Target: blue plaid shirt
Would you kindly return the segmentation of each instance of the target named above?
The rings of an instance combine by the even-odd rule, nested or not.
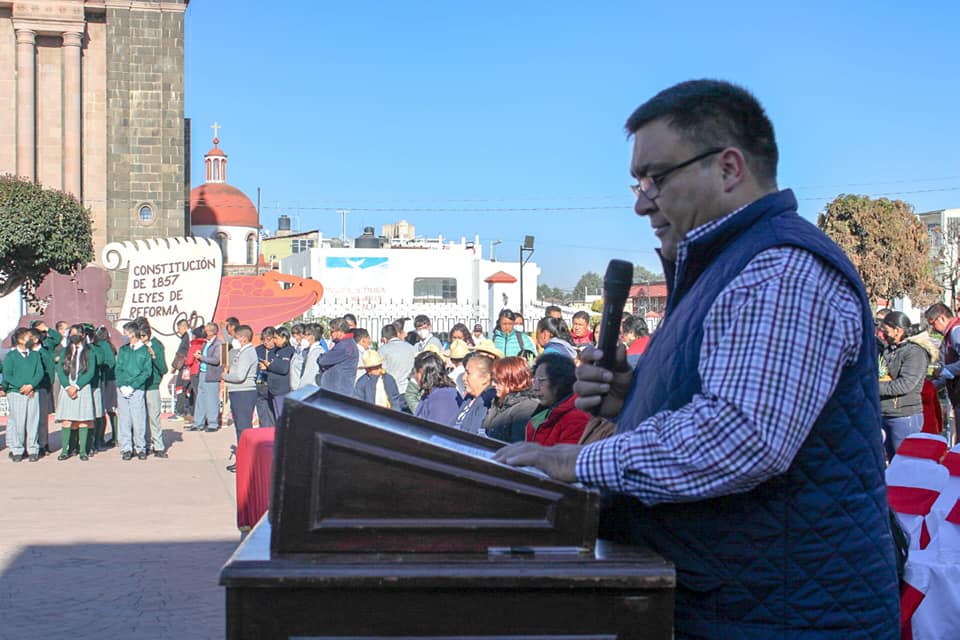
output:
[[[634,496],[646,504],[690,501],[743,492],[787,470],[840,378],[842,368],[855,362],[863,339],[861,312],[856,292],[840,274],[808,252],[794,247],[775,247],[759,253],[719,295],[705,319],[698,371],[702,381],[701,392],[680,410],[657,413],[626,432],[584,447],[576,462],[576,476],[583,484]],[[723,224],[734,213],[692,230],[678,247],[678,271],[686,257],[689,243]]]

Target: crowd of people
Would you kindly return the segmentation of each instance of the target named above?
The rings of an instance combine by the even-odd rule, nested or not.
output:
[[[160,383],[167,370],[164,346],[153,334],[146,318],[138,318],[122,327],[126,342],[119,349],[113,344],[107,327],[59,322],[52,329],[40,320],[15,330],[11,338],[11,347],[2,362],[2,391],[8,402],[7,442],[9,459],[19,463],[26,457],[31,463],[51,452],[49,436],[49,417],[52,413],[61,426],[61,450],[57,459],[63,461],[76,454],[84,462],[96,453],[119,445],[123,459],[146,459],[150,453],[158,458],[167,458],[160,421],[161,409]],[[113,437],[105,438],[108,423]]]
[[[501,310],[493,333],[488,339],[481,325],[456,324],[444,335],[435,334],[429,316],[403,317],[380,328],[378,343],[352,314],[330,320],[326,327],[316,322],[264,328],[256,340],[252,329],[235,318],[227,318],[222,333],[215,323],[182,332],[181,343],[173,362],[175,397],[174,420],[183,420],[185,431],[213,431],[219,429],[228,405],[238,442],[243,431],[254,426],[268,427],[280,424],[286,395],[308,384],[456,428],[510,442],[529,440],[546,444],[577,443],[598,435],[601,431],[585,429],[591,416],[575,408],[572,388],[580,348],[596,339],[589,327],[589,315],[581,311],[573,317],[574,331],[569,330],[558,307],[550,307],[532,335],[524,333],[523,316],[508,309]],[[624,322],[624,335],[630,344],[645,345],[649,337],[642,319],[628,317]],[[221,403],[221,387],[226,393],[227,402]]]

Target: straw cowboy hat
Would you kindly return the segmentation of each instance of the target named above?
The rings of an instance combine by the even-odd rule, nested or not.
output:
[[[460,339],[455,339],[450,343],[449,352],[449,357],[452,359],[464,359],[469,352],[469,348],[466,342]]]
[[[504,357],[504,353],[495,346],[493,341],[489,339],[485,339],[478,342],[475,348],[475,352],[484,354],[495,359]]]
[[[362,362],[358,368],[367,369],[382,366],[383,362],[382,356],[377,351],[372,349],[368,349],[363,353]]]

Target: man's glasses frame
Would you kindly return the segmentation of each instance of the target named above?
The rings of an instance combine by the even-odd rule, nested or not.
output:
[[[651,201],[655,200],[660,194],[660,189],[668,176],[696,162],[723,151],[728,147],[714,147],[688,160],[668,168],[656,174],[642,176],[638,177],[638,183],[629,186],[635,197],[642,195]]]

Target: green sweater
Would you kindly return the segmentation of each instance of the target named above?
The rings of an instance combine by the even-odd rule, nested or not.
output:
[[[98,358],[103,382],[115,380],[116,355],[108,342],[101,342],[97,345],[100,349],[99,358]]]
[[[3,390],[8,393],[18,393],[22,386],[28,384],[35,388],[39,385],[43,377],[43,366],[39,353],[34,351],[28,352],[25,358],[17,349],[12,349],[5,357],[3,365]]]
[[[148,379],[151,373],[151,361],[149,353],[145,346],[135,350],[129,345],[124,345],[119,349],[115,370],[116,383],[118,387],[129,386],[137,390],[144,390]]]
[[[37,351],[41,359],[44,373],[43,379],[38,386],[39,388],[52,389],[52,382],[56,376],[55,369],[54,355],[52,349],[48,348],[44,346]]]
[[[150,377],[148,379],[146,385],[146,390],[158,390],[162,379],[167,370],[164,348],[162,343],[157,338],[151,338],[151,346],[154,352],[154,356],[152,364]]]
[[[48,349],[53,353],[56,348],[61,345],[62,335],[54,329],[50,328],[47,333],[47,338],[43,342],[43,346]]]
[[[87,345],[84,348],[87,355],[87,366],[85,370],[78,373],[77,379],[75,385],[80,388],[90,385],[97,376],[99,359],[98,356],[98,350]],[[68,375],[63,366],[63,360],[69,357],[69,347],[60,352],[62,357],[61,362],[56,365],[56,373],[62,387],[66,388],[71,385]]]

